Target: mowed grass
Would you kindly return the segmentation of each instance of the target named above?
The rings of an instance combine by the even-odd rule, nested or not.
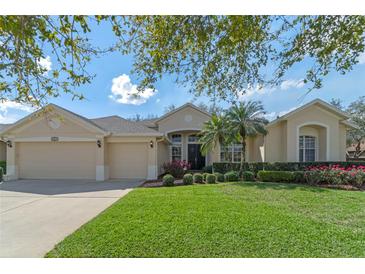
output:
[[[365,257],[365,192],[333,190],[299,185],[271,183],[226,183],[213,185],[198,185],[166,188],[140,188],[133,191],[57,245],[45,256],[50,257]]]

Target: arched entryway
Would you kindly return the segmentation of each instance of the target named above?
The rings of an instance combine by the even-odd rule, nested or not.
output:
[[[328,126],[320,123],[315,122],[311,122],[298,126],[297,135],[297,145],[296,149],[297,159],[298,162],[327,161],[328,159],[328,147],[329,143]]]

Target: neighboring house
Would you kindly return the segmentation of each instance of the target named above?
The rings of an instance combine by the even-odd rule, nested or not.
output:
[[[22,119],[3,130],[0,135],[7,145],[7,179],[27,178],[32,179],[93,179],[100,180],[126,178],[154,179],[163,172],[162,163],[174,160],[188,160],[195,170],[219,161],[240,162],[240,145],[219,146],[205,156],[200,153],[200,144],[197,136],[206,121],[210,119],[210,114],[189,103],[188,103],[156,119],[134,122],[116,116],[88,119],[55,105],[50,105],[49,111],[38,111]],[[281,117],[267,125],[268,134],[264,136],[248,137],[247,142],[247,160],[251,162],[256,161],[344,161],[346,153],[346,130],[353,126],[347,121],[348,115],[325,102],[317,99]]]

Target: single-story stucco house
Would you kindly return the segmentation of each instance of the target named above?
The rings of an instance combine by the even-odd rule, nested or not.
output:
[[[124,119],[118,116],[113,116],[91,119],[86,118],[53,104],[49,105],[46,111],[39,110],[11,125],[6,126],[0,133],[2,141],[0,151],[4,156],[6,148],[7,179],[90,179],[101,180],[121,178],[129,178],[154,179],[163,172],[162,165],[166,162],[179,159],[189,161],[194,169],[199,169],[214,162],[225,161],[240,162],[240,145],[219,146],[205,156],[201,154],[197,134],[212,116],[189,102],[157,119],[135,122]],[[346,131],[353,126],[348,121],[349,115],[322,100],[317,99],[267,124],[268,135],[264,136],[248,137],[247,142],[247,160],[251,162],[340,161],[346,161]]]

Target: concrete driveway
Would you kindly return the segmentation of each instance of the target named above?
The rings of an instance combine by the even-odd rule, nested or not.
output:
[[[100,182],[80,180],[19,180],[0,184],[0,257],[42,257],[59,242],[82,225],[94,217],[130,191],[134,188],[141,184],[141,181],[129,180]]]

